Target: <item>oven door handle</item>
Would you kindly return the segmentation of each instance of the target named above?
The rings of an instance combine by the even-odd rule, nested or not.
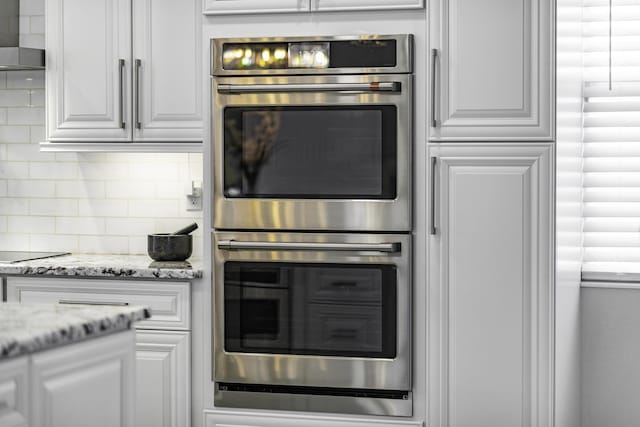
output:
[[[269,250],[284,251],[282,250],[295,251],[303,250],[312,251],[369,251],[389,253],[397,253],[401,251],[401,242],[381,243],[318,243],[296,242],[242,242],[231,240],[222,240],[217,243],[218,248],[224,250]]]
[[[247,85],[229,84],[220,84],[217,89],[219,93],[262,93],[285,92],[335,92],[344,91],[365,93],[374,92],[401,92],[401,82],[371,82],[369,83],[344,83],[290,84],[251,84]]]

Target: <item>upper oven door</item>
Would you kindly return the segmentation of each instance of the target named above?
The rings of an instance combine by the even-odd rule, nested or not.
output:
[[[214,288],[214,373],[216,382],[393,390],[410,390],[411,386],[411,278],[410,274],[411,238],[408,234],[397,235],[221,232],[214,236],[215,283]]]
[[[348,75],[269,77],[229,77],[213,79],[213,99],[214,227],[220,229],[262,229],[340,231],[411,231],[412,76],[407,74],[382,75]]]

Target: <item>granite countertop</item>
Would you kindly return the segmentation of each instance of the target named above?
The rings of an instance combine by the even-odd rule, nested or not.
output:
[[[187,280],[202,277],[202,263],[198,261],[166,262],[157,262],[144,255],[111,255],[71,254],[67,255],[13,263],[0,263],[0,275],[54,276],[70,276],[122,278],[137,278]]]
[[[5,303],[0,305],[0,363],[5,359],[36,352],[131,328],[133,323],[150,317],[150,312],[148,308],[141,306],[129,306],[125,307],[74,305]]]

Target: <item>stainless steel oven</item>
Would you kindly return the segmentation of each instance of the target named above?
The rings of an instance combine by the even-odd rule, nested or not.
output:
[[[412,37],[408,35],[388,36],[354,36],[241,39],[216,39],[211,42],[212,65],[212,114],[214,227],[218,229],[240,229],[395,232],[411,230],[412,129],[413,97]]]
[[[215,400],[217,406],[339,412],[403,416],[412,415],[411,381],[411,234],[239,232],[214,232],[214,308],[213,329]]]

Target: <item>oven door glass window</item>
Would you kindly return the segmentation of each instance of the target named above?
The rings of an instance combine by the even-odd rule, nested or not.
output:
[[[396,177],[397,111],[394,105],[361,106],[255,107],[227,107],[224,112],[224,193],[226,197],[268,198],[391,199],[396,198]]]
[[[224,264],[224,343],[226,352],[316,355],[381,358],[394,358],[396,354],[396,290],[397,286],[396,267],[392,265],[309,264],[297,263],[256,263],[231,261]]]

